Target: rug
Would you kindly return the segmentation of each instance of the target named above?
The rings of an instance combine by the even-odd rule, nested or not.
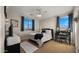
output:
[[[37,49],[38,51],[38,48],[32,44],[26,41],[24,42],[23,42],[20,44],[23,49],[26,53],[32,53],[36,51]]]

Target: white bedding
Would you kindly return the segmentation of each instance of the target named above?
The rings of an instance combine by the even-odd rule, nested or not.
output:
[[[13,30],[13,34],[14,33],[20,36],[21,36],[29,34],[34,35],[38,32],[29,30],[25,31],[19,31],[18,29],[14,28]]]
[[[14,33],[20,37],[22,39],[20,40],[27,39],[33,39],[35,34],[38,32],[34,31],[29,31],[31,30],[25,31],[17,31],[17,30],[12,33]]]
[[[35,35],[37,33],[33,31],[22,31],[24,32],[20,32],[17,34],[21,36],[24,35]]]
[[[20,43],[21,41],[20,37],[18,35],[14,34],[14,36],[10,37],[7,38],[7,46],[9,46]]]

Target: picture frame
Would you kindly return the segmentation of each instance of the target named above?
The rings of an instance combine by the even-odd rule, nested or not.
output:
[[[14,27],[18,27],[18,20],[16,20],[12,19],[13,28]]]

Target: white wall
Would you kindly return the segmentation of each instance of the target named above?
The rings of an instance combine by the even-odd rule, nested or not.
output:
[[[16,13],[14,13],[10,12],[12,13],[8,12],[8,17],[9,19],[13,19],[18,20],[18,28],[16,28],[18,32],[19,31],[21,30],[21,16]],[[39,20],[35,19],[35,31],[38,31],[39,29]]]
[[[35,20],[35,31],[39,31],[39,20]],[[18,22],[18,29],[17,30],[21,31],[21,19],[19,19]]]
[[[53,18],[49,18],[44,20],[40,20],[39,25],[40,23],[40,30],[44,28],[49,28],[55,30],[53,31],[54,33],[52,34],[56,34],[55,33],[56,29],[56,17],[51,17]],[[55,35],[54,36],[55,39]]]
[[[40,29],[45,28],[49,28],[54,30],[55,32],[56,28],[56,17],[51,17],[53,18],[49,18],[44,20],[40,20]]]
[[[75,7],[74,8],[74,17],[75,19],[78,15],[79,11],[79,6]]]
[[[4,12],[4,7],[1,7],[0,5],[0,52],[4,52],[4,45],[5,33],[5,25],[4,27],[5,23]]]
[[[39,31],[39,20],[35,20],[35,31]]]
[[[8,13],[7,11],[8,19],[10,19],[18,20],[18,27],[14,29],[16,29],[16,31],[20,31],[21,29],[20,30],[21,23],[20,25],[21,21],[21,16],[16,13],[14,13],[10,11],[9,13],[9,10]]]

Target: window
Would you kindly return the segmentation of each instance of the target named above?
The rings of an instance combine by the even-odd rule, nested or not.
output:
[[[64,17],[59,17],[59,24],[60,28],[68,28],[69,26],[69,20],[68,16],[62,16]]]
[[[59,25],[60,29],[68,29],[69,27],[69,16],[61,16],[63,17],[59,17]]]
[[[73,23],[72,20],[73,22],[73,13],[71,13],[68,15],[59,17],[58,15],[57,19],[57,23],[56,28],[59,28],[59,30],[66,30],[70,29],[70,31],[73,31],[73,25],[72,27]]]
[[[32,30],[32,20],[26,17],[24,17],[24,30]]]
[[[30,30],[34,31],[35,28],[34,27],[35,23],[34,25],[34,20],[32,19],[30,19],[27,17],[22,16],[21,19],[21,31]]]

